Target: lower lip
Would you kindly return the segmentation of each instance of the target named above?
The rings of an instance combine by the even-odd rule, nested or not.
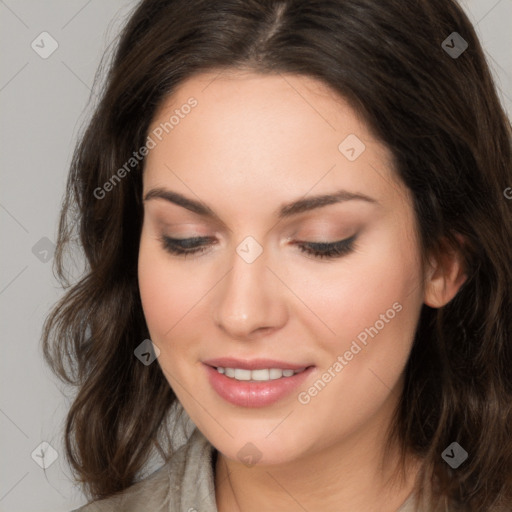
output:
[[[219,373],[216,368],[206,365],[204,365],[207,372],[209,381],[214,390],[224,399],[234,405],[242,407],[249,407],[254,408],[267,406],[277,402],[289,394],[301,384],[302,384],[315,367],[309,367],[305,370],[290,377],[284,377],[272,380],[259,382],[241,381],[227,377],[223,374]]]

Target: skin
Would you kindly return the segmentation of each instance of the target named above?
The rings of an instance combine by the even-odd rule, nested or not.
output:
[[[408,477],[390,484],[395,471],[396,449],[384,458],[385,435],[403,386],[403,375],[423,302],[437,308],[452,299],[464,280],[459,253],[449,252],[430,257],[430,266],[422,268],[411,195],[394,172],[390,151],[378,141],[347,103],[318,81],[302,76],[228,72],[200,74],[184,82],[161,106],[153,120],[150,132],[193,96],[199,104],[148,152],[143,178],[143,196],[153,188],[164,187],[205,203],[217,214],[218,220],[208,219],[158,197],[145,201],[139,256],[139,286],[151,339],[160,350],[158,361],[167,380],[194,423],[219,451],[215,477],[216,500],[219,511],[303,510],[345,511],[366,510],[389,512],[396,510],[410,493],[420,462],[410,455]],[[236,407],[222,399],[210,386],[201,361],[225,355],[243,359],[263,357],[316,366],[306,383],[281,401],[263,408]],[[360,332],[373,325],[396,302],[403,307],[327,385],[305,405],[298,402],[297,393],[308,389],[350,346]],[[278,221],[275,213],[280,206],[306,196],[332,193],[340,188],[372,197],[376,203],[353,200],[325,206]],[[336,259],[318,259],[301,251],[294,242],[333,242],[358,234],[353,251]],[[167,253],[158,237],[164,235],[177,238],[208,236],[214,241],[205,252],[185,257]],[[337,147],[350,134],[355,134],[367,147],[355,161],[349,161]],[[250,265],[236,253],[236,247],[249,235],[262,247],[263,253]],[[249,441],[262,453],[257,465],[246,466],[236,454]]]

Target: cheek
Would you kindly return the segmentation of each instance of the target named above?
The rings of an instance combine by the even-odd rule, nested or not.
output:
[[[170,264],[169,257],[162,247],[159,241],[154,236],[142,234],[139,252],[138,273],[139,286],[144,315],[153,341],[162,349],[163,343],[167,336],[172,337],[172,332],[190,308],[197,300],[198,290],[195,290],[194,283],[182,272],[178,272],[175,265]]]
[[[140,243],[138,267],[139,288],[143,310],[151,339],[160,350],[159,362],[167,377],[170,376],[165,370],[182,372],[191,361],[197,361],[200,345],[195,341],[207,326],[206,319],[209,318],[208,295],[219,279],[219,272],[198,272],[197,267],[183,260],[178,260],[166,252],[155,234],[143,231]]]
[[[401,365],[410,348],[422,303],[421,271],[418,248],[414,238],[409,235],[411,227],[405,225],[382,231],[373,237],[371,248],[362,247],[342,264],[326,267],[325,274],[304,280],[301,284],[302,289],[307,290],[308,304],[323,322],[331,328],[331,335],[317,337],[330,358],[351,349],[352,341],[357,341],[362,349],[360,354],[367,352],[364,357],[353,357],[362,363],[366,358],[380,357],[392,364],[392,351]]]
[[[163,327],[169,297],[165,297],[173,290],[168,285],[161,263],[161,257],[158,253],[156,246],[157,242],[144,235],[143,231],[140,244],[138,263],[138,277],[140,294],[145,318],[153,340],[156,333],[161,331]]]
[[[422,303],[420,280],[420,268],[415,244],[404,245],[405,237],[391,236],[387,233],[375,245],[379,249],[353,258],[350,264],[340,266],[338,272],[331,272],[328,279],[318,279],[308,282],[309,296],[311,308],[337,334],[329,334],[327,330],[318,328],[318,322],[309,324],[318,348],[319,368],[315,379],[303,389],[299,402],[309,404],[304,407],[303,415],[310,417],[313,409],[316,417],[329,417],[334,423],[330,435],[337,437],[341,429],[357,430],[389,400],[393,389],[395,394],[410,352]]]

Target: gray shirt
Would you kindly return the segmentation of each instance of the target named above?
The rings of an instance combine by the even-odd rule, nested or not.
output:
[[[215,496],[213,458],[215,449],[196,427],[188,439],[172,456],[166,464],[146,478],[128,488],[121,494],[88,504],[71,512],[217,512]],[[397,512],[415,512],[413,506],[413,495],[401,506]]]

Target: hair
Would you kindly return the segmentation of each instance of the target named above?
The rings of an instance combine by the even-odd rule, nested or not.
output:
[[[137,260],[143,215],[142,184],[144,158],[101,200],[94,194],[147,140],[149,126],[159,106],[183,81],[206,71],[247,70],[264,74],[292,73],[317,79],[347,101],[382,143],[392,151],[396,174],[411,192],[423,258],[450,245],[462,254],[467,278],[453,299],[438,310],[423,304],[404,378],[405,384],[389,438],[396,440],[402,453],[415,453],[424,461],[415,487],[419,497],[430,484],[439,503],[464,503],[468,510],[483,511],[512,507],[512,203],[503,192],[512,185],[512,128],[503,108],[474,28],[455,0],[221,0],[145,0],[136,6],[120,35],[96,107],[75,148],[60,217],[54,270],[67,292],[49,313],[43,328],[43,350],[46,361],[63,381],[77,389],[65,422],[66,457],[88,496],[98,499],[119,493],[134,483],[154,447],[168,460],[172,451],[162,447],[167,414],[177,399],[158,365],[144,366],[134,355],[134,349],[149,336],[138,289]],[[66,276],[65,255],[77,244],[86,259],[86,270],[73,286]],[[461,466],[454,470],[440,457],[443,451],[455,440],[470,454]],[[469,45],[459,58],[452,58],[441,45],[452,32],[458,32]]]

